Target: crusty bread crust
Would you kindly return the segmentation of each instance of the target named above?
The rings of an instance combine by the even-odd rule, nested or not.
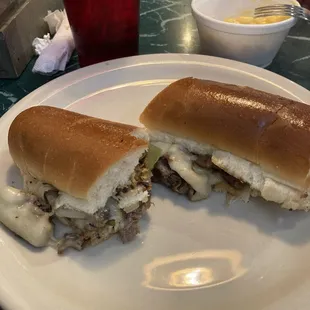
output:
[[[19,114],[10,126],[8,138],[9,150],[14,161],[22,172],[54,186],[58,189],[75,197],[86,199],[88,191],[96,181],[112,166],[122,159],[138,150],[147,148],[148,142],[144,140],[136,138],[132,134],[136,127],[95,118],[52,107],[38,106],[26,110]]]
[[[285,98],[246,87],[239,86],[192,78],[184,78],[173,83],[155,97],[140,116],[140,121],[149,129],[168,133],[172,135],[197,141],[231,153],[259,165],[266,172],[288,181],[298,187],[309,189],[308,177],[310,150],[310,106]]]

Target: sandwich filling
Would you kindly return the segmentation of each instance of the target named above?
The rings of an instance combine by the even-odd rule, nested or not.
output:
[[[29,176],[24,176],[24,191],[21,192],[12,188],[6,190],[2,190],[2,199],[14,204],[18,205],[10,216],[3,207],[4,212],[0,212],[0,219],[6,226],[31,243],[36,246],[42,246],[44,242],[56,247],[59,253],[70,247],[81,250],[88,246],[92,246],[110,238],[114,234],[118,234],[121,239],[124,243],[132,240],[139,232],[139,221],[143,215],[150,206],[151,182],[151,175],[146,166],[146,152],[140,160],[129,180],[125,185],[116,188],[112,195],[104,206],[99,207],[97,211],[93,213],[86,213],[83,209],[83,204],[88,204],[89,202],[85,200],[72,197],[58,190],[49,184],[40,182],[40,181]],[[69,228],[69,232],[65,233],[60,239],[53,238],[53,228],[51,222],[57,219]],[[45,229],[32,233],[32,227],[37,226],[38,222]],[[22,218],[24,214],[16,214],[22,210],[26,210],[28,218]],[[35,237],[35,235],[41,233],[41,236]],[[16,197],[22,197],[19,201]],[[17,224],[20,217],[20,225]]]
[[[206,199],[212,190],[217,191],[223,191],[228,193],[228,198],[238,197],[246,201],[249,199],[250,192],[250,188],[248,184],[230,175],[222,169],[215,165],[212,160],[212,155],[207,154],[201,155],[189,152],[188,150],[176,144],[169,145],[165,145],[162,143],[155,143],[155,146],[160,147],[165,150],[164,154],[158,159],[153,168],[153,176],[152,180],[157,183],[162,183],[176,192],[180,194],[185,195],[192,201],[196,201]]]
[[[266,200],[278,203],[284,208],[292,210],[300,209],[305,210],[310,210],[310,198],[307,193],[301,189],[294,188],[291,184],[286,183],[269,174],[264,172],[259,166],[241,158],[224,151],[217,150],[207,145],[196,144],[191,141],[179,138],[175,138],[166,134],[160,134],[160,136],[165,142],[152,141],[153,148],[149,148],[157,155],[153,155],[152,170],[154,182],[161,183],[178,193],[186,196],[192,201],[196,201],[206,199],[211,191],[223,192],[227,193],[227,202],[236,199],[240,199],[247,202],[251,196],[255,197],[260,196]]]

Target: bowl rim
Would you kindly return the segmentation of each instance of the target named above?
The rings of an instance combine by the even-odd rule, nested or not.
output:
[[[227,22],[214,18],[202,13],[198,8],[198,4],[205,0],[192,0],[191,5],[191,7],[194,13],[202,19],[211,22],[220,26],[223,27],[229,26],[233,33],[234,32],[243,29],[253,30],[256,29],[263,29],[273,31],[271,30],[276,30],[280,27],[281,28],[285,28],[283,27],[287,26],[287,28],[291,27],[297,22],[296,18],[292,17],[286,20],[274,23],[266,24],[236,24]],[[292,0],[297,6],[301,6],[300,3],[296,0]],[[212,0],[215,1],[217,0]]]

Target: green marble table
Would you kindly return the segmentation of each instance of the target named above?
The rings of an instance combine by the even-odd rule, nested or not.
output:
[[[140,54],[161,53],[199,53],[199,41],[197,29],[191,13],[190,4],[192,0],[141,0],[140,46]],[[310,90],[310,24],[300,21],[291,31],[275,60],[267,69],[286,77]],[[66,72],[57,74],[51,77],[38,75],[31,72],[35,59],[31,61],[19,79],[13,80],[0,80],[0,116],[4,114],[12,105],[35,89],[47,82],[61,75],[79,68],[78,59],[75,53],[71,59],[67,67]]]

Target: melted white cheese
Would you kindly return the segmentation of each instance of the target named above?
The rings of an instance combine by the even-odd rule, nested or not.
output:
[[[43,212],[30,202],[29,202],[25,193],[11,187],[3,187],[0,192],[0,221],[9,229],[36,247],[40,247],[47,246],[50,239],[53,233],[53,227],[49,220],[49,215]]]
[[[180,146],[176,145],[172,145],[166,153],[168,156],[168,161],[170,168],[178,173],[186,182],[192,186],[194,190],[205,197],[207,197],[211,190],[211,186],[208,174],[202,175],[204,174],[199,174],[192,170],[192,165],[193,157],[192,155],[181,150]]]
[[[0,195],[2,198],[2,199],[11,204],[16,204],[20,205],[26,202],[28,197],[26,193],[22,191],[15,188],[8,186],[6,186],[0,189]]]

